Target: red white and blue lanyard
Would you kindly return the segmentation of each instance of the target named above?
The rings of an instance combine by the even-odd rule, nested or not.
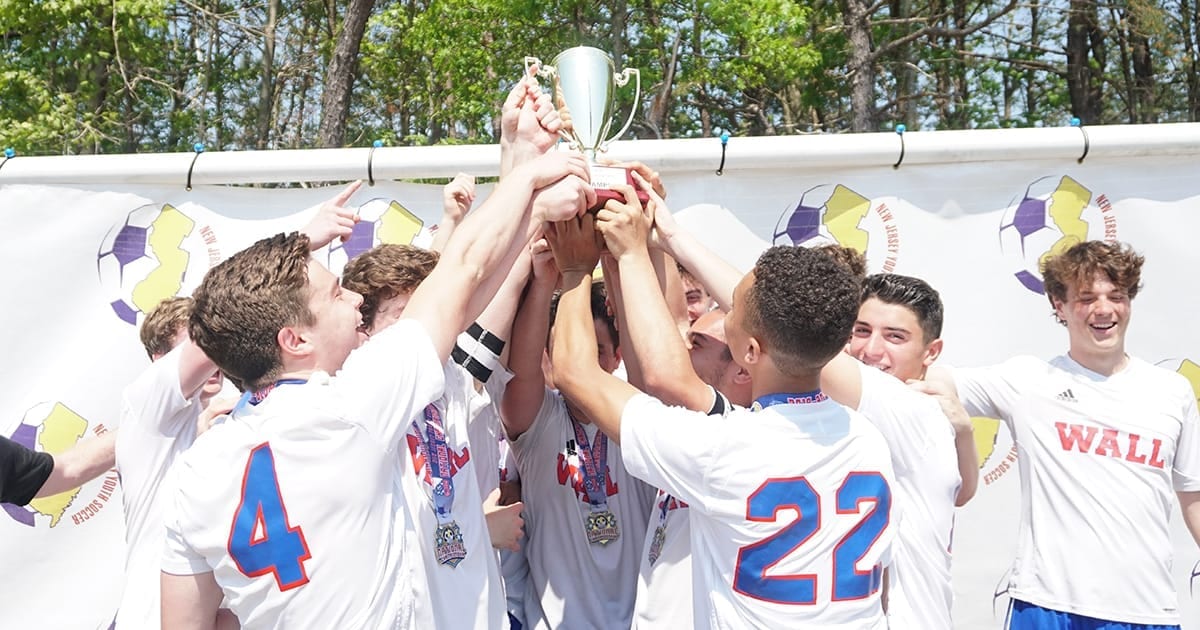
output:
[[[768,407],[779,405],[789,405],[810,404],[822,402],[829,398],[819,389],[813,391],[797,393],[777,393],[765,395],[760,397],[755,400],[752,406],[752,411],[759,411]]]
[[[455,490],[451,470],[450,451],[442,425],[440,413],[436,406],[431,403],[424,409],[425,427],[424,433],[416,426],[416,431],[420,451],[424,458],[429,472],[435,514],[440,525],[451,523]]]
[[[307,379],[290,378],[277,381],[259,390],[248,390],[243,393],[234,409],[234,413],[240,411],[247,406],[255,406],[259,404],[264,400],[278,387],[282,385],[303,384],[307,383]]]
[[[584,478],[584,486],[592,512],[597,512],[605,510],[607,505],[607,436],[598,430],[594,447],[590,445],[586,433],[578,422],[572,418],[572,422],[578,447],[578,454]]]

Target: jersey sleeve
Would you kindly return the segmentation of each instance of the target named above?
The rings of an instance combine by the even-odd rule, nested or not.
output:
[[[0,437],[0,502],[24,506],[33,499],[52,473],[54,466],[54,461],[51,455],[31,450],[7,438]]]
[[[925,447],[933,438],[933,431],[941,431],[953,435],[953,429],[935,399],[912,390],[899,380],[878,370],[859,363],[859,367],[862,378],[862,391],[858,411],[879,430],[891,451],[892,459],[901,470],[911,470],[919,463],[914,459],[925,456],[929,452]]]
[[[654,487],[662,489],[690,504],[693,509],[705,510],[705,497],[709,492],[707,479],[716,448],[720,444],[723,425],[723,417],[666,405],[649,395],[641,394],[629,400],[621,414],[621,452],[627,471]]]
[[[1033,374],[1035,365],[1020,357],[1018,357],[997,365],[977,368],[956,368],[952,370],[959,398],[969,415],[1000,419],[1011,425],[1012,412],[1020,398],[1019,394],[1020,386],[1017,382],[1023,370]]]
[[[164,512],[165,536],[160,567],[163,572],[174,575],[196,575],[212,571],[204,557],[193,549],[186,541],[186,529],[183,523],[180,501],[186,491],[184,486],[181,486],[184,468],[187,464],[181,460],[168,474],[175,477],[175,483],[168,486],[176,488],[174,494],[169,497]]]
[[[177,413],[191,402],[180,391],[180,367],[183,343],[151,364],[122,393],[122,403],[119,439],[135,433],[150,433],[155,436],[162,434],[175,434],[177,428],[163,425],[171,420],[189,419]]]
[[[347,415],[381,440],[389,451],[397,448],[401,436],[420,411],[443,394],[445,383],[444,367],[425,328],[417,320],[400,320],[374,336],[351,354],[334,383],[347,407]]]
[[[1184,403],[1181,432],[1172,471],[1173,486],[1177,492],[1191,492],[1200,491],[1200,416],[1197,409],[1197,401],[1189,384],[1185,384]]]

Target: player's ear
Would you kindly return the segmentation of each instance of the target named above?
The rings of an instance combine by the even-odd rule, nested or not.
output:
[[[735,371],[733,377],[733,383],[739,385],[747,384],[751,382],[751,377],[748,371],[743,367],[735,363],[734,364]]]
[[[742,365],[748,365],[758,363],[762,358],[764,351],[764,346],[755,336],[747,336],[747,340],[743,348],[739,350],[743,357]]]
[[[927,369],[940,355],[943,348],[943,341],[939,338],[929,343],[925,349],[922,361],[922,365]]]
[[[311,341],[305,333],[300,329],[295,327],[288,326],[280,329],[277,335],[277,342],[283,355],[288,356],[306,356],[312,353],[313,350]]]

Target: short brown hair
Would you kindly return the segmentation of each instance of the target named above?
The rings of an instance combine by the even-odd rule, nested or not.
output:
[[[1088,287],[1097,274],[1102,273],[1118,288],[1126,292],[1129,299],[1133,299],[1141,287],[1139,275],[1145,258],[1138,254],[1127,244],[1098,241],[1085,241],[1074,245],[1060,253],[1046,258],[1041,266],[1045,292],[1053,308],[1056,300],[1066,302],[1069,288]]]
[[[287,326],[312,324],[315,320],[309,308],[310,293],[308,275],[310,256],[308,236],[294,232],[266,238],[239,252],[210,270],[193,294],[194,304],[189,323],[189,333],[192,339],[225,374],[249,389],[258,389],[270,383],[281,371],[281,355],[277,340],[278,331]]]
[[[835,261],[844,266],[854,274],[858,278],[862,279],[866,277],[867,263],[865,255],[857,250],[853,248],[834,243],[830,243],[814,248],[823,252],[832,257]]]
[[[431,273],[439,258],[438,253],[410,245],[392,244],[383,244],[365,252],[354,258],[344,267],[341,284],[346,288],[362,295],[363,302],[360,308],[364,325],[368,330],[372,327],[380,303],[395,296],[412,292]]]
[[[799,376],[805,372],[818,370],[841,351],[849,338],[859,308],[861,281],[844,265],[825,253],[804,247],[775,246],[766,250],[755,263],[753,284],[745,291],[743,325],[747,332],[763,341],[767,352],[780,372],[788,376]]]
[[[186,330],[193,302],[191,297],[180,296],[164,299],[148,313],[140,328],[139,335],[145,349],[151,359],[168,353],[175,347],[175,339],[181,330]]]

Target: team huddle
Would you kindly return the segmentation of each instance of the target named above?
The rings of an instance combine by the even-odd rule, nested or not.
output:
[[[323,206],[303,231],[265,238],[211,269],[191,297],[165,301],[143,322],[142,339],[154,363],[125,391],[115,457],[124,487],[128,546],[127,583],[115,625],[121,628],[612,628],[953,628],[951,569],[955,509],[972,499],[979,470],[970,416],[1002,418],[1019,448],[1022,489],[1018,543],[1010,577],[1007,628],[1179,628],[1167,523],[1176,509],[1200,545],[1200,424],[1195,395],[1183,377],[1126,355],[1124,343],[1144,259],[1125,245],[1088,241],[1057,249],[1042,263],[1047,295],[1070,349],[1051,361],[1022,356],[992,367],[950,369],[933,366],[942,350],[943,307],[938,293],[922,279],[892,274],[866,275],[861,254],[841,247],[770,247],[743,276],[673,220],[658,175],[640,163],[629,165],[635,185],[613,187],[618,198],[599,203],[583,156],[554,147],[565,120],[531,75],[515,86],[503,108],[501,180],[476,209],[472,181],[460,177],[446,187],[446,214],[431,249],[385,244],[350,260],[339,279],[310,254],[351,232],[355,212],[345,207],[355,185]],[[242,395],[222,396],[226,379]]]

